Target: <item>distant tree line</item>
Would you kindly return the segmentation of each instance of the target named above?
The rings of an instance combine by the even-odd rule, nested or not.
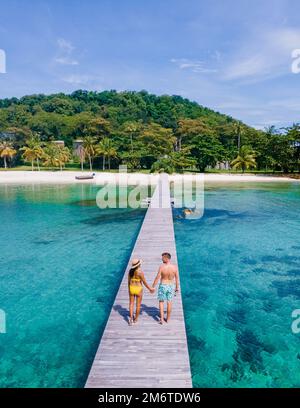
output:
[[[158,96],[145,92],[121,92],[111,91],[97,92],[78,90],[69,95],[61,93],[47,96],[42,94],[0,100],[0,155],[4,167],[31,163],[32,169],[44,166],[62,168],[68,163],[79,161],[83,167],[107,169],[117,168],[119,164],[125,164],[131,169],[149,169],[153,171],[179,172],[189,169],[204,171],[221,162],[230,163],[231,168],[244,171],[250,169],[269,171],[300,172],[300,127],[297,123],[290,127],[278,130],[272,126],[263,131],[252,128],[239,121],[178,96]],[[74,156],[74,141],[80,139],[82,142]],[[64,146],[53,142],[58,140],[64,141]]]

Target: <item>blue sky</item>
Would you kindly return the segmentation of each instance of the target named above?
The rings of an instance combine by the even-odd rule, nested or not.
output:
[[[300,48],[300,2],[296,0],[204,0],[88,0],[84,1],[70,0],[50,1],[36,0],[0,1],[0,48],[6,52],[6,74],[0,74],[0,97],[22,96],[26,94],[64,92],[69,93],[77,89],[102,90],[106,89],[129,90],[145,89],[156,94],[179,94],[216,110],[230,115],[258,128],[273,124],[279,127],[300,121],[300,74],[291,73],[292,50]]]

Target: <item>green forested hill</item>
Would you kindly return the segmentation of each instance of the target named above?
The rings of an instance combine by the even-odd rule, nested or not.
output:
[[[49,142],[55,140],[63,140],[70,151],[65,150],[66,155],[64,162],[72,160],[70,153],[75,139],[84,139],[85,154],[82,160],[102,168],[108,165],[114,167],[123,162],[133,168],[153,168],[153,170],[182,170],[186,168],[197,168],[202,171],[220,161],[232,161],[238,154],[255,157],[257,168],[281,169],[287,171],[292,169],[297,170],[299,165],[298,150],[291,145],[291,141],[298,140],[299,128],[296,124],[282,135],[271,128],[267,132],[258,131],[230,117],[207,108],[178,96],[158,96],[145,92],[123,92],[109,91],[97,92],[78,90],[69,95],[61,93],[47,96],[41,94],[0,100],[0,128],[2,144],[0,150],[1,158],[5,156],[5,140],[15,152],[11,156],[7,155],[8,162],[19,165],[23,161],[32,162],[32,155],[24,153],[23,147],[29,147],[35,140],[46,152],[40,161],[48,155],[54,156],[60,152],[49,146]],[[55,167],[55,159],[47,161]]]
[[[145,91],[137,92],[121,92],[111,91],[97,92],[78,90],[69,95],[61,93],[47,96],[42,94],[37,95],[25,96],[19,99],[15,98],[0,100],[1,116],[1,128],[8,123],[15,126],[25,124],[23,123],[31,124],[32,119],[39,116],[45,112],[49,114],[57,114],[67,116],[72,116],[77,115],[83,112],[87,112],[93,115],[100,115],[112,121],[113,125],[117,126],[125,122],[134,120],[146,122],[153,121],[167,128],[171,128],[175,131],[179,119],[184,118],[195,119],[202,118],[209,124],[213,126],[226,123],[233,123],[233,118],[219,113],[183,98],[179,96],[167,96],[169,95],[158,96],[150,94]],[[53,118],[56,116],[48,116]]]

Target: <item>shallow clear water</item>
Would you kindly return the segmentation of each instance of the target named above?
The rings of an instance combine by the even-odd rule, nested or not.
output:
[[[175,230],[182,285],[184,306],[194,387],[300,387],[300,334],[293,334],[291,330],[292,319],[291,312],[300,308],[300,183],[256,184],[225,185],[206,185],[204,217],[198,220],[186,220],[175,218]]]
[[[82,387],[85,381],[107,318],[144,215],[144,210],[100,210],[95,203],[95,197],[99,187],[87,185],[49,186],[0,186],[0,212],[1,216],[0,235],[1,248],[0,257],[0,308],[6,312],[7,334],[0,334],[0,387]]]

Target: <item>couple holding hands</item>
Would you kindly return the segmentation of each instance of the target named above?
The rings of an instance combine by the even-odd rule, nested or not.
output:
[[[177,292],[179,288],[178,270],[177,266],[171,263],[171,254],[165,251],[162,255],[162,264],[159,268],[157,275],[151,287],[149,286],[141,269],[141,260],[137,259],[133,259],[131,268],[128,275],[129,303],[129,325],[137,323],[140,312],[140,310],[143,294],[143,285],[152,293],[154,293],[156,285],[160,281],[158,289],[158,293],[157,297],[159,302],[160,319],[158,323],[162,324],[169,321],[172,309],[172,302],[175,292]],[[167,301],[167,316],[164,320],[164,302]],[[136,299],[136,311],[135,316],[133,316],[134,304]]]

